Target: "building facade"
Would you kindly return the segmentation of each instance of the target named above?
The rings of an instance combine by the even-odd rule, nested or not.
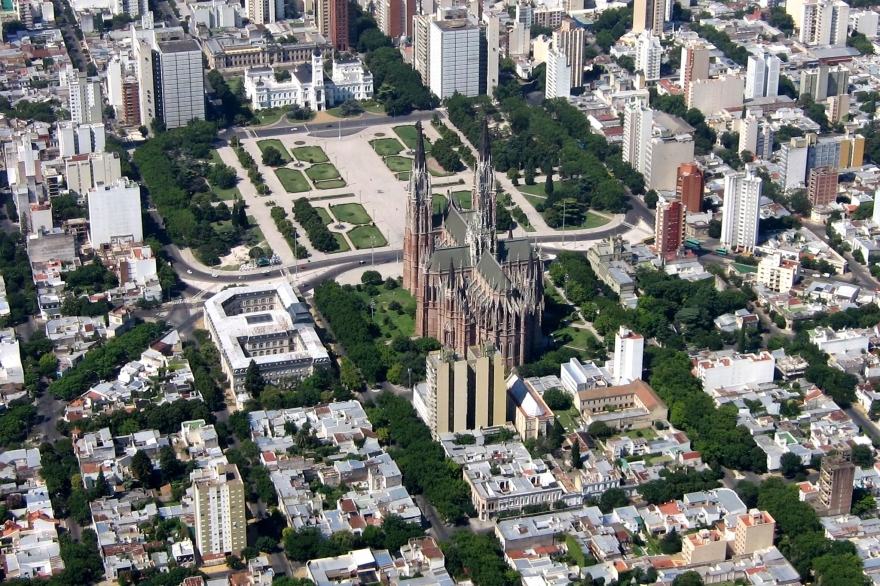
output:
[[[678,166],[676,189],[676,193],[685,209],[686,213],[698,213],[702,212],[704,185],[704,175],[701,169],[695,163],[684,163]]]
[[[678,252],[684,243],[685,207],[679,199],[664,201],[657,205],[655,220],[655,246],[657,253],[661,255]]]
[[[586,30],[580,26],[574,19],[566,17],[552,36],[555,49],[565,55],[567,59],[567,64],[570,68],[570,88],[576,88],[583,87],[584,53]]]
[[[685,95],[687,95],[689,84],[693,81],[709,78],[710,50],[703,42],[690,42],[682,47],[681,56],[681,66],[679,83]]]
[[[758,98],[777,96],[781,62],[779,58],[768,53],[757,56],[753,55],[748,58],[744,98],[747,100]]]
[[[734,541],[732,547],[733,555],[747,555],[771,547],[774,542],[776,524],[774,519],[768,512],[753,509],[746,514],[741,514],[737,516]]]
[[[195,40],[177,41],[159,42],[153,52],[154,62],[154,87],[156,99],[156,116],[170,129],[186,126],[192,120],[205,120],[205,90],[201,48]]]
[[[643,30],[638,39],[635,62],[636,70],[642,72],[646,82],[658,81],[660,78],[660,70],[662,58],[662,48],[660,42],[660,38],[648,30]]]
[[[725,183],[724,202],[722,214],[722,223],[721,244],[734,249],[753,250],[757,242],[762,181],[752,166],[747,165],[746,171],[729,173],[725,177]]]
[[[788,292],[798,280],[800,275],[800,266],[798,260],[787,259],[778,254],[774,254],[762,258],[758,266],[757,281],[765,286],[772,291],[777,292]]]
[[[645,340],[643,336],[621,326],[615,337],[613,384],[618,385],[627,384],[636,380],[640,380],[642,376],[642,371]]]
[[[472,192],[472,209],[467,211],[459,208],[453,201],[441,214],[439,225],[434,226],[430,179],[425,158],[422,130],[419,123],[416,151],[409,185],[403,250],[404,284],[417,301],[415,336],[436,338],[445,346],[463,355],[471,345],[494,344],[500,351],[508,368],[524,363],[542,346],[541,317],[543,309],[542,261],[527,238],[509,238],[503,241],[497,241],[495,177],[489,148],[488,125],[484,118],[483,132]]]
[[[481,50],[481,28],[465,19],[455,19],[446,21],[432,21],[429,26],[429,86],[432,92],[442,100],[457,92],[465,96],[473,97],[485,92],[485,59]]]
[[[202,558],[213,556],[238,555],[247,545],[247,527],[245,507],[245,488],[237,467],[233,464],[216,464],[212,467],[194,470],[190,476],[195,504],[195,521],[196,543]]]
[[[87,201],[89,213],[90,241],[93,247],[116,242],[143,242],[143,231],[141,213],[140,185],[121,177],[116,183],[99,185],[87,192]]]
[[[99,78],[89,78],[85,72],[76,70],[72,66],[68,66],[66,70],[62,75],[63,79],[62,85],[66,85],[69,95],[69,106],[72,122],[82,124],[103,124],[103,109],[101,83]]]
[[[572,69],[568,64],[568,60],[565,54],[559,51],[555,48],[551,48],[548,54],[546,65],[546,72],[545,95],[546,99],[563,98],[568,98],[570,94],[572,73]]]
[[[837,455],[830,455],[823,457],[820,468],[819,489],[819,499],[815,502],[821,516],[831,516],[848,515],[851,511],[853,487],[853,483],[855,475],[855,467],[851,460],[851,453],[847,451]]]
[[[835,166],[823,166],[810,169],[808,180],[808,196],[813,206],[820,206],[827,205],[836,201],[839,174]]]
[[[633,9],[633,20],[632,33],[639,34],[645,30],[649,30],[655,35],[662,36],[666,19],[666,0],[634,0]]]

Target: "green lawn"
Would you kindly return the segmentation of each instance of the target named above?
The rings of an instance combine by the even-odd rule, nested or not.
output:
[[[340,247],[335,251],[331,252],[334,254],[337,253],[346,252],[350,250],[351,248],[344,234],[336,232],[333,233],[333,235]]]
[[[655,431],[650,428],[639,430],[630,430],[622,434],[620,434],[634,439],[641,437],[647,441],[651,441],[656,439],[657,435]]]
[[[345,187],[347,185],[345,181],[341,179],[332,179],[334,180],[315,181],[314,184],[316,188],[321,190],[328,189],[332,189]]]
[[[271,147],[269,146],[276,148],[280,152],[285,163],[288,163],[292,160],[287,150],[283,145],[281,141],[277,139],[267,139],[256,142],[261,152],[265,152],[266,148]]]
[[[396,174],[396,178],[401,181],[408,181],[410,178],[410,174],[411,174],[408,170],[407,172],[403,172],[399,173]]]
[[[307,192],[310,188],[308,182],[300,170],[284,168],[275,169],[275,172],[282,185],[288,193],[296,193]]]
[[[322,163],[320,164],[313,165],[306,170],[308,177],[314,181],[318,181],[338,179],[340,178],[339,172],[333,164],[329,163]]]
[[[545,191],[545,186],[542,180],[534,185],[528,185],[522,184],[517,187],[518,190],[524,194],[540,196],[542,198],[546,196]]]
[[[257,110],[254,114],[259,121],[261,125],[268,125],[276,123],[284,115],[284,111],[280,108],[272,108],[270,109],[263,109]]]
[[[314,206],[316,211],[321,218],[325,225],[328,225],[334,222],[329,212],[323,207]]]
[[[555,412],[556,418],[569,434],[580,428],[580,415],[575,407],[567,411]]]
[[[361,113],[356,114],[347,116],[343,115],[341,111],[341,106],[329,109],[325,111],[330,115],[337,118],[355,118],[361,115]]]
[[[237,199],[241,199],[242,196],[237,186],[233,186],[232,188],[228,189],[222,189],[212,186],[212,189],[219,199],[223,201],[231,201]]]
[[[392,171],[396,173],[407,172],[412,169],[413,160],[409,158],[400,156],[389,156],[384,159],[386,166]]]
[[[384,106],[380,105],[371,105],[369,106],[364,106],[366,111],[375,114],[386,114]]]
[[[404,150],[403,146],[397,139],[391,138],[383,138],[371,141],[370,143],[375,152],[381,156],[395,155]]]
[[[346,204],[330,205],[330,210],[335,218],[339,221],[354,224],[370,224],[371,218],[361,204],[355,203],[348,203]]]
[[[213,163],[214,164],[219,164],[223,163],[223,162],[221,158],[217,149],[211,149],[209,157],[209,162]]]
[[[609,223],[611,219],[599,215],[592,212],[588,212],[585,221],[583,225],[584,228],[593,228],[602,226]]]
[[[293,155],[300,161],[312,163],[324,163],[330,160],[322,149],[318,146],[306,146],[302,147],[296,147],[292,149]]]
[[[387,241],[377,227],[368,225],[364,225],[353,229],[348,232],[348,236],[355,248],[360,249],[368,249],[372,247],[382,247],[386,245]]]
[[[456,191],[452,193],[453,200],[458,204],[464,209],[472,209],[472,195],[471,191],[467,190],[462,190],[460,191]]]
[[[394,132],[400,137],[408,149],[415,149],[417,134],[415,125],[402,125],[393,127]],[[431,149],[431,144],[426,136],[424,144],[426,153],[430,153]]]
[[[553,336],[557,337],[564,334],[572,338],[564,345],[583,350],[588,350],[589,346],[596,343],[597,341],[594,335],[589,331],[585,329],[568,326],[559,329],[553,332]]]
[[[370,302],[374,302],[374,320],[385,338],[392,338],[398,335],[410,337],[414,334],[414,319],[407,314],[406,309],[415,307],[416,303],[411,294],[401,287],[389,290],[380,285],[378,294],[372,297],[364,291],[358,293],[369,309]],[[395,301],[401,306],[401,310],[389,310],[388,305]]]

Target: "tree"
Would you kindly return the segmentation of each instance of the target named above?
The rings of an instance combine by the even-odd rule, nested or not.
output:
[[[378,286],[382,284],[383,280],[381,275],[378,271],[372,270],[367,270],[362,274],[361,279],[361,283],[365,285],[373,285]]]
[[[272,146],[267,146],[263,152],[262,157],[262,164],[269,166],[276,167],[284,165],[285,161],[280,151],[276,148]]]
[[[618,488],[613,488],[605,491],[600,497],[598,505],[600,509],[604,513],[610,513],[615,508],[621,507],[629,505],[629,500],[624,491]]]
[[[600,439],[604,439],[610,437],[614,434],[614,430],[610,427],[603,421],[597,421],[590,424],[588,428],[588,432],[590,435]]]
[[[704,586],[704,582],[701,577],[700,574],[694,571],[688,571],[680,574],[672,581],[672,586]]]
[[[853,463],[860,468],[867,468],[872,466],[874,459],[873,449],[869,446],[860,444],[853,447],[851,451],[851,458]]]
[[[252,358],[246,371],[244,382],[244,389],[253,398],[258,398],[265,388],[266,384],[264,379],[255,361]]]
[[[630,73],[634,73],[636,69],[635,61],[630,57],[626,55],[622,56],[618,57],[617,62],[618,65]]]
[[[877,508],[877,504],[876,499],[868,490],[857,488],[853,491],[851,512],[856,515],[860,516],[866,514],[874,513]]]
[[[39,372],[41,376],[48,378],[53,378],[56,376],[58,368],[58,359],[56,355],[52,353],[48,353],[40,357],[39,362]]]
[[[340,111],[343,116],[354,116],[363,112],[364,112],[364,108],[360,101],[353,99],[348,99],[343,102],[340,107]]]
[[[759,494],[759,488],[757,484],[745,480],[737,482],[736,488],[736,492],[746,506],[750,509],[757,507]]]
[[[785,478],[792,478],[804,470],[800,457],[795,454],[790,452],[787,452],[780,457],[780,471]]]
[[[580,440],[576,437],[572,443],[571,450],[571,463],[573,468],[577,469],[581,469],[582,465],[579,441]]]
[[[812,204],[808,196],[807,191],[803,189],[799,189],[792,194],[789,199],[789,205],[794,212],[802,216],[809,217],[812,208]]]
[[[645,194],[644,199],[645,203],[649,209],[655,209],[659,200],[659,196],[655,190],[651,189]]]
[[[659,547],[662,553],[666,555],[671,555],[680,552],[682,547],[682,542],[680,534],[674,529],[668,533],[659,541]]]
[[[289,70],[282,70],[274,72],[274,77],[277,82],[282,82],[290,80],[293,77]]]
[[[258,550],[264,553],[272,554],[278,551],[278,541],[268,536],[262,536],[257,539],[255,546]]]
[[[235,571],[241,570],[245,568],[245,564],[243,562],[240,557],[233,555],[227,555],[225,560],[228,568]]]
[[[552,174],[548,173],[545,182],[545,186],[544,190],[547,197],[551,197],[554,192],[554,186],[553,181]]]
[[[130,468],[135,479],[136,479],[142,483],[148,482],[153,472],[153,465],[149,456],[143,450],[137,450],[132,459]]]
[[[572,398],[570,394],[558,388],[551,388],[544,392],[542,397],[549,408],[554,411],[566,411],[572,408]]]
[[[712,219],[709,223],[707,233],[710,238],[717,239],[721,237],[721,231],[722,225],[720,221],[716,219]]]

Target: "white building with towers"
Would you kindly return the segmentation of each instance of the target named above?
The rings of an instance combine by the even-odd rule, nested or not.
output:
[[[244,79],[244,91],[254,110],[295,105],[317,111],[325,110],[350,99],[362,100],[371,99],[373,95],[373,74],[365,71],[359,60],[334,60],[330,77],[326,78],[323,67],[323,59],[320,51],[316,50],[309,65],[300,65],[293,72],[290,80],[282,82],[275,81],[273,67],[256,67],[245,70]]]
[[[623,325],[615,335],[615,344],[613,370],[613,385],[620,385],[627,384],[633,381],[641,379],[642,375],[644,348],[644,337],[630,330]]]
[[[545,97],[548,99],[559,98],[568,98],[570,94],[572,69],[567,63],[567,58],[565,54],[555,48],[551,48],[548,52],[546,67]]]
[[[730,248],[752,251],[757,243],[759,219],[760,201],[762,190],[762,180],[757,174],[755,167],[751,165],[746,165],[746,170],[741,172],[728,173],[725,177],[724,201],[722,215],[722,221],[721,244]]]
[[[60,74],[62,87],[66,87],[69,94],[69,108],[72,122],[83,124],[101,124],[103,112],[101,83],[99,78],[95,77],[89,78],[86,73],[75,69],[72,65],[68,65]]]
[[[747,100],[766,97],[777,97],[778,89],[781,59],[766,52],[759,56],[752,55],[748,59],[744,98]]]

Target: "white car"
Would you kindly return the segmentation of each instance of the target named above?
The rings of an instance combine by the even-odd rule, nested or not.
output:
[[[216,273],[212,273],[211,276],[213,278],[217,278],[219,275]]]
[[[194,271],[190,270],[185,271],[187,272],[187,274],[191,275],[194,273],[192,272]]]

